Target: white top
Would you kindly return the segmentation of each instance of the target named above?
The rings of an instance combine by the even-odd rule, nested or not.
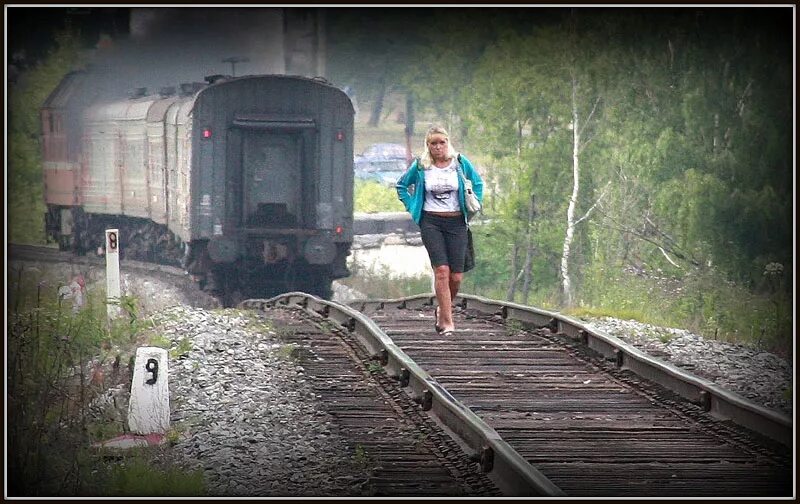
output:
[[[454,157],[446,168],[440,168],[433,165],[425,171],[425,200],[423,208],[424,211],[440,212],[449,212],[460,211],[460,207],[458,199],[458,173],[456,167],[456,161]]]

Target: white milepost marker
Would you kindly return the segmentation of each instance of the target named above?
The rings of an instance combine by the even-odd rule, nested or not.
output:
[[[135,434],[150,434],[157,433],[164,434],[168,431],[170,422],[170,413],[168,383],[168,357],[167,350],[156,347],[141,347],[137,349],[128,412],[128,424],[131,432]]]
[[[118,303],[121,295],[120,286],[119,259],[119,233],[118,229],[109,229],[105,230],[106,256],[107,299],[107,315],[109,320],[116,318],[119,313],[119,307]]]

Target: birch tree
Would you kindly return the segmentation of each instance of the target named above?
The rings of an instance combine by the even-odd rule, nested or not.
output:
[[[574,301],[574,294],[569,265],[570,254],[576,226],[589,217],[594,209],[597,203],[593,204],[583,216],[577,219],[575,215],[580,193],[580,156],[588,141],[582,141],[582,129],[591,122],[601,98],[596,98],[592,109],[587,118],[585,123],[581,123],[578,101],[579,82],[574,69],[571,78],[572,145],[572,192],[570,196],[567,212],[567,220],[561,260],[561,271],[563,302],[570,307]]]

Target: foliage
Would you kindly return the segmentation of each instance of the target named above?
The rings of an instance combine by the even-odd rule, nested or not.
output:
[[[405,211],[403,204],[398,198],[396,190],[392,187],[388,187],[374,181],[356,180],[354,188],[354,211],[361,213],[390,212],[401,212]]]
[[[423,28],[424,12],[416,9],[329,9],[327,16],[328,53],[332,63],[329,67],[332,81],[357,89],[359,98],[374,104],[370,117],[370,126],[377,127],[382,119],[382,109],[385,97],[393,92],[402,88],[401,78],[404,71],[413,64],[414,50],[418,43],[418,35]]]
[[[14,184],[8,184],[14,189],[7,192],[7,209],[9,218],[7,224],[8,242],[19,244],[41,244],[46,242],[44,226],[44,217],[46,210],[41,183],[28,184],[22,182]],[[9,145],[19,142],[10,138]]]
[[[168,337],[158,334],[149,336],[149,345],[152,346],[168,350],[172,344],[170,339]]]
[[[39,116],[40,107],[65,74],[80,63],[80,37],[75,31],[65,30],[55,34],[56,46],[43,61],[20,75],[18,82],[10,85],[8,92],[8,156],[7,160],[8,208],[14,219],[9,219],[9,240],[15,243],[45,243],[43,216],[46,210],[43,201],[41,159],[39,140],[40,135]]]
[[[473,226],[478,258],[476,269],[465,276],[462,291],[560,309],[560,263],[572,182],[572,89],[575,85],[580,134],[580,186],[575,215],[587,217],[576,226],[569,264],[578,301],[586,308],[636,317],[651,323],[683,326],[714,337],[788,348],[791,342],[792,229],[791,166],[791,28],[779,12],[762,9],[705,9],[554,10],[542,21],[497,23],[496,11],[482,10],[484,23],[454,23],[438,30],[432,44],[429,31],[417,33],[416,62],[404,75],[405,87],[442,122],[456,128],[470,157],[475,160],[486,181],[484,221]],[[509,288],[524,279],[525,290]],[[384,201],[370,208],[387,211]],[[461,13],[453,10],[449,18],[460,19]],[[520,19],[533,19],[515,10]]]

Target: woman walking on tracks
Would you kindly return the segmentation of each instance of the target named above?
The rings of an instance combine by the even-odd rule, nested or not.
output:
[[[448,132],[440,126],[432,126],[426,134],[424,150],[421,157],[414,160],[405,174],[401,176],[396,185],[399,198],[420,228],[422,241],[429,255],[434,272],[434,287],[437,303],[435,326],[437,333],[448,334],[455,330],[452,314],[452,301],[456,296],[465,271],[471,268],[465,268],[469,237],[468,222],[470,216],[466,204],[465,188],[470,182],[475,196],[482,202],[483,180],[466,157],[457,153],[450,142]]]

